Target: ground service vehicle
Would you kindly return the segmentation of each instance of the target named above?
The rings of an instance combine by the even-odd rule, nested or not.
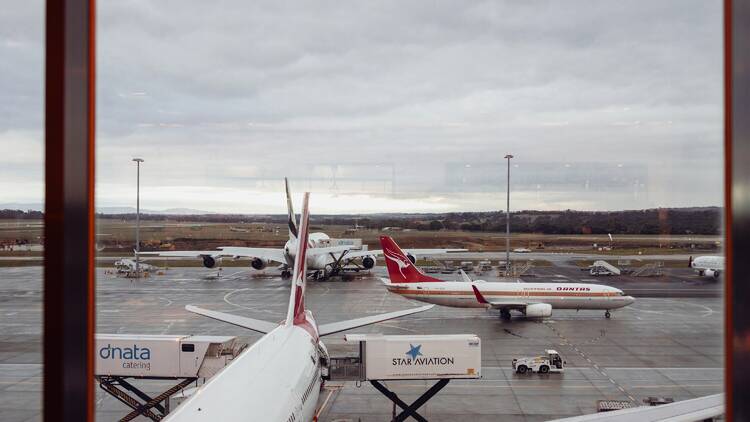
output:
[[[550,349],[551,350],[546,350],[546,355],[534,357],[525,357],[517,359],[513,359],[512,366],[515,372],[522,374],[529,372],[550,373],[562,373],[564,370],[564,362],[558,352]]]

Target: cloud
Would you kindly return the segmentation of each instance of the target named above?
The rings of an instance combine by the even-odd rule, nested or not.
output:
[[[445,1],[383,2],[222,2],[132,0],[98,5],[98,166],[100,205],[130,204],[125,188],[133,183],[132,155],[144,156],[144,191],[159,191],[159,202],[210,210],[262,209],[238,191],[275,194],[279,180],[286,174],[331,200],[330,211],[351,209],[344,195],[373,198],[372,211],[398,203],[406,211],[428,211],[448,198],[451,207],[492,210],[503,187],[503,155],[512,151],[515,162],[532,167],[544,163],[595,164],[600,173],[588,175],[589,184],[569,184],[566,172],[523,176],[528,208],[582,207],[598,209],[686,205],[716,205],[722,203],[722,3],[716,0],[622,3],[597,1],[543,2],[484,1],[461,3]],[[0,53],[9,58],[0,63],[0,131],[42,131],[42,9],[38,1],[0,17]],[[455,184],[455,164],[492,165],[498,176],[486,175],[477,184]],[[617,162],[639,170],[621,181],[623,186],[638,186],[638,196],[625,187],[592,195],[588,185],[618,177]],[[12,171],[33,177],[34,163]],[[0,202],[18,202],[11,191],[1,193]],[[422,199],[408,202],[404,194]],[[191,189],[203,195],[185,195]]]

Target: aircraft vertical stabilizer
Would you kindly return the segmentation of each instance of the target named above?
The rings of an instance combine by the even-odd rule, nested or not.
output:
[[[407,283],[430,282],[444,282],[442,280],[428,276],[421,272],[411,261],[390,236],[380,236],[380,240],[384,255],[389,276],[391,283]]]
[[[296,217],[294,213],[293,208],[289,186],[288,179],[284,178],[285,184],[286,197],[288,212],[288,219],[289,239],[297,239],[298,235],[298,229],[296,221]]]
[[[309,228],[309,193],[305,193],[303,199],[303,206],[299,230],[297,239],[297,248],[291,287],[289,307],[286,322],[286,324],[303,325],[306,321],[304,298],[306,279],[306,268]]]

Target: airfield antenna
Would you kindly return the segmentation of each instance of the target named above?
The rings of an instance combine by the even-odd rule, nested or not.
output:
[[[140,177],[140,163],[145,161],[141,158],[134,158],[131,160],[137,163],[137,197],[136,230],[136,238],[135,261],[135,272],[136,277],[140,277],[140,264],[139,260],[140,244],[139,234],[140,230],[140,212],[139,201],[140,193],[139,195]]]
[[[509,210],[510,204],[510,160],[514,155],[508,154],[503,158],[507,159],[507,172],[506,209],[506,277],[510,274],[511,269],[510,252],[510,214]]]

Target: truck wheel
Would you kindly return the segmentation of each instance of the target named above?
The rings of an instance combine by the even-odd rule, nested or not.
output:
[[[517,369],[517,373],[521,374],[525,374],[527,371],[527,367],[524,365],[520,365]]]
[[[541,365],[539,369],[539,373],[540,373],[544,374],[549,373],[550,369],[549,366],[545,365]]]

